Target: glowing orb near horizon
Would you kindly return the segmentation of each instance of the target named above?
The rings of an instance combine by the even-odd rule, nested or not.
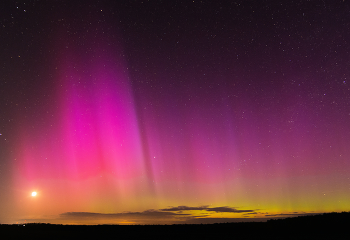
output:
[[[31,193],[32,198],[33,197],[37,196],[37,191],[36,193],[35,191]]]

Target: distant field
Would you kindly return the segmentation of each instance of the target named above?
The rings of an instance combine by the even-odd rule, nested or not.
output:
[[[6,239],[75,239],[83,238],[96,239],[143,239],[147,238],[152,239],[293,239],[347,239],[348,235],[348,228],[350,221],[350,212],[344,212],[342,213],[329,213],[320,215],[299,217],[282,219],[265,222],[230,223],[212,224],[186,225],[130,225],[126,226],[118,225],[95,225],[91,226],[85,225],[58,225],[38,223],[22,225],[0,225],[1,238]]]

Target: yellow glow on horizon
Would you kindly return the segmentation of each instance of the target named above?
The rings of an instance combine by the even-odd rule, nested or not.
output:
[[[37,192],[33,191],[31,194],[32,198],[33,197],[37,196]]]

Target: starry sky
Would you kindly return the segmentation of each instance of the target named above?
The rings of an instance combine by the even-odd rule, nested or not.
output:
[[[0,223],[42,222],[68,224],[149,224],[204,223],[265,220],[270,218],[350,210],[350,44],[350,5],[348,0],[300,1],[162,1],[158,0],[104,1],[48,1],[32,0],[1,3],[0,14]]]

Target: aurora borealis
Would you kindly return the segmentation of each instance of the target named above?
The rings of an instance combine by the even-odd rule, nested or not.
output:
[[[0,111],[0,223],[41,222],[72,224],[155,224],[251,221],[266,218],[350,210],[350,114],[349,5],[347,1],[295,1],[284,3],[277,1],[239,1],[228,3],[221,1],[176,1],[169,3],[158,1],[130,1],[123,3],[108,1],[86,1],[82,4],[65,1],[8,2],[2,9],[0,91],[1,96]]]

